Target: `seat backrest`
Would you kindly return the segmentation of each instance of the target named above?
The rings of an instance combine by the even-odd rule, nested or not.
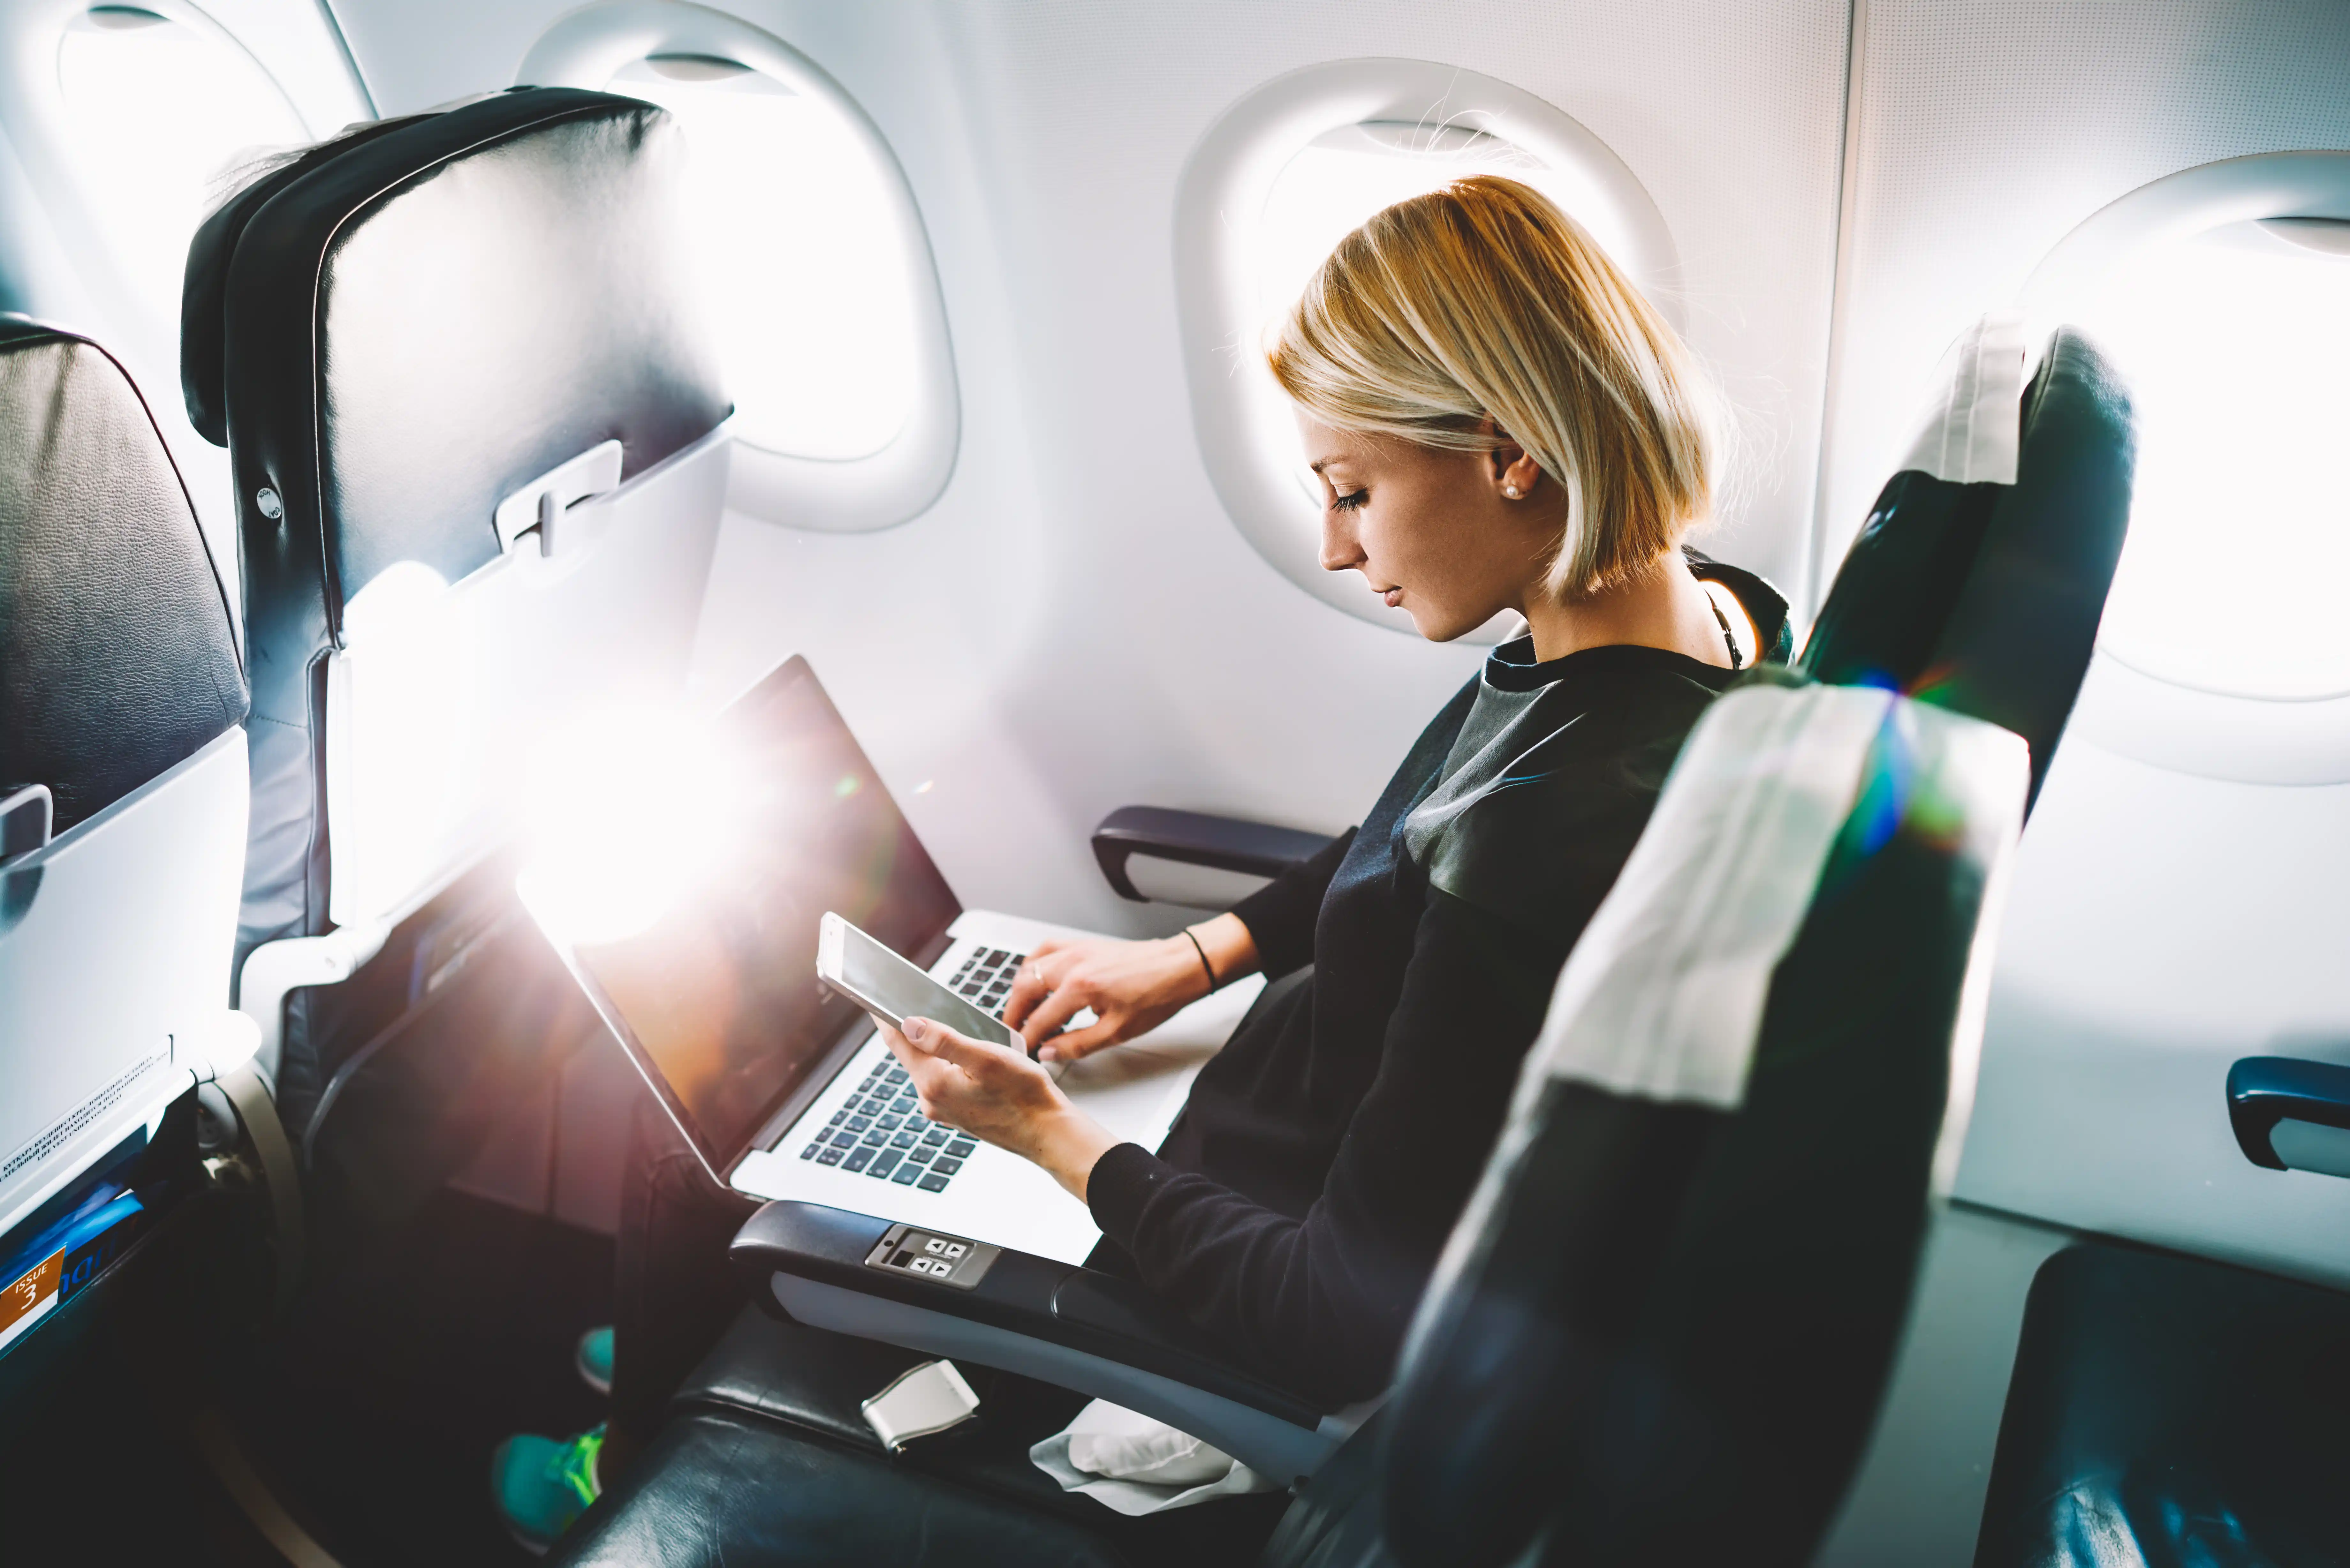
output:
[[[1956,1146],[1948,1106],[1963,1121],[1997,889],[2020,828],[2029,764],[2016,736],[1880,690],[1821,686],[1765,670],[1714,703],[1691,734],[1644,836],[1564,970],[1500,1143],[1424,1297],[1389,1403],[1308,1488],[1267,1551],[1268,1564],[1381,1561],[1464,1568],[1536,1561],[1589,1565],[1804,1562],[1825,1527],[1866,1436],[1907,1304],[1938,1147]]]
[[[2030,382],[2023,385],[2024,347],[2014,317],[1990,317],[1960,339],[1909,454],[1884,488],[1841,566],[1798,665],[1822,681],[1886,684],[1929,703],[1991,721],[2022,735],[2031,748],[2035,798],[2085,673],[2129,517],[2135,441],[2128,396],[2092,343],[2072,327],[2054,332]]]
[[[534,749],[620,692],[654,703],[680,696],[724,497],[726,401],[676,221],[684,144],[666,112],[631,99],[528,88],[355,134],[270,173],[200,230],[188,271],[191,316],[220,304],[218,392],[237,491],[254,683],[254,812],[239,953],[340,930],[350,949],[321,980],[369,959],[387,929],[512,837]],[[239,1002],[261,1024],[289,1123],[299,1129],[320,1086],[304,1000],[279,1011],[289,966],[245,961]],[[182,375],[199,429],[217,429],[212,365],[192,318]]]
[[[18,317],[0,317],[0,809],[17,828],[0,843],[0,1233],[182,1091],[226,1003],[245,822],[244,676],[224,590],[181,480],[145,404],[120,364],[87,337]]]

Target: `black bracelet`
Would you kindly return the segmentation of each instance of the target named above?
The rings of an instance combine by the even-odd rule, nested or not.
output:
[[[1196,934],[1189,928],[1184,928],[1181,932],[1192,944],[1209,981],[1211,993],[1220,989],[1221,983]]]

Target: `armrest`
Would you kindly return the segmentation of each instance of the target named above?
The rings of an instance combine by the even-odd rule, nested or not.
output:
[[[1097,862],[1113,889],[1129,901],[1149,901],[1128,875],[1127,860],[1137,853],[1180,863],[1272,877],[1315,855],[1331,842],[1331,836],[1196,812],[1129,805],[1112,812],[1096,829],[1091,841]]]
[[[1222,1356],[1189,1322],[1132,1281],[957,1238],[943,1238],[970,1249],[969,1278],[935,1279],[876,1256],[884,1240],[907,1229],[885,1220],[798,1201],[769,1201],[746,1222],[729,1248],[732,1263],[757,1285],[763,1304],[812,1326],[941,1355],[958,1355],[1118,1403],[1201,1438],[1265,1475],[1286,1481],[1312,1473],[1351,1429],[1302,1398],[1259,1378]],[[936,1232],[916,1231],[914,1250]]]
[[[2239,1059],[2229,1071],[2227,1089],[2231,1127],[2244,1154],[2253,1164],[2274,1169],[2295,1168],[2350,1178],[2350,1066],[2278,1056]]]

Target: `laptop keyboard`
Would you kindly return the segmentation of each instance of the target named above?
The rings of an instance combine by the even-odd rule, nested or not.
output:
[[[1000,1021],[1015,972],[1028,955],[1000,950],[978,950],[966,959],[946,986]]]
[[[803,1148],[800,1158],[931,1192],[943,1192],[978,1147],[967,1134],[923,1118],[907,1071],[887,1057],[866,1075],[847,1102],[833,1115],[827,1128]],[[948,985],[983,1011],[1000,1019],[1014,973],[1026,955],[983,949],[967,958]]]

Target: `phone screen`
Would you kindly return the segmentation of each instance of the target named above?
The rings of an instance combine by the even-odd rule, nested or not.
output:
[[[1025,1051],[1024,1042],[998,1020],[981,1011],[838,914],[827,911],[819,945],[818,977],[895,1028],[908,1016],[931,1019],[972,1039]]]

